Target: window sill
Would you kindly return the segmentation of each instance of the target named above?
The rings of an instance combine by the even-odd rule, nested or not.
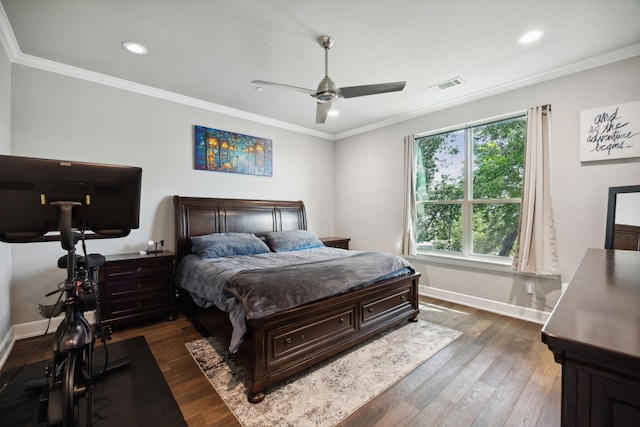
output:
[[[413,260],[423,262],[433,263],[451,266],[470,268],[478,270],[485,270],[504,273],[515,274],[519,274],[511,268],[512,263],[511,259],[499,260],[480,257],[466,257],[449,254],[429,253],[419,253],[416,255],[402,255],[406,260],[411,261]]]

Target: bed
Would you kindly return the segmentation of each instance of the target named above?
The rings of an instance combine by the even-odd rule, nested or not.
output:
[[[237,348],[230,348],[244,370],[248,401],[257,403],[263,400],[265,388],[403,322],[418,320],[418,282],[420,275],[411,269],[393,277],[375,281],[364,286],[349,286],[332,294],[274,311],[270,309],[256,317],[249,308],[243,306],[246,331],[242,331],[242,338]],[[303,201],[282,201],[203,198],[174,196],[177,270],[185,272],[185,264],[196,256],[191,253],[198,236],[237,233],[251,233],[263,240],[274,235],[303,232],[308,227]],[[234,329],[237,338],[238,333],[233,321],[210,323],[211,313],[221,313],[220,308],[202,309],[202,300],[195,304],[193,293],[177,288],[180,299],[189,301],[188,305],[207,332],[213,335],[220,334],[233,341]],[[314,247],[309,252],[348,251],[337,249]],[[324,268],[315,267],[314,273],[295,275],[299,277],[313,277]],[[256,270],[252,278],[264,277],[267,270]],[[338,279],[348,281],[349,273]],[[356,258],[354,254],[348,254],[350,258]],[[246,279],[253,273],[248,271]]]

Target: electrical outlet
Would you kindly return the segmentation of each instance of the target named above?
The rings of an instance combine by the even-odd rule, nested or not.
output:
[[[535,283],[533,282],[525,282],[527,295],[528,294],[536,295],[535,294]]]

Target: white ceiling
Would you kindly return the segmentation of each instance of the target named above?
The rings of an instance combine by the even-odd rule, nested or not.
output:
[[[145,90],[217,110],[330,138],[342,137],[462,102],[633,56],[640,55],[640,0],[348,0],[303,1],[299,0],[1,0],[6,17],[0,15],[0,34],[14,61],[115,85],[133,81],[132,90]],[[322,35],[334,36],[335,44],[329,53],[329,74],[339,87],[407,80],[407,86],[400,92],[339,100],[331,108],[340,112],[322,125],[315,125],[316,100],[303,93],[268,87],[259,92],[251,81],[257,79],[315,89],[324,75],[324,53],[316,39]],[[544,30],[544,37],[531,45],[518,45],[517,38],[530,29]],[[466,84],[436,94],[428,87],[459,76]],[[121,48],[122,41],[138,41],[148,48],[147,55],[134,55]]]

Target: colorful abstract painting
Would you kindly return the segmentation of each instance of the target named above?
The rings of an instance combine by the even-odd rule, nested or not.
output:
[[[267,176],[271,177],[273,173],[272,166],[272,140],[263,138],[239,134],[232,132],[199,126],[195,126],[195,169],[233,173]]]

